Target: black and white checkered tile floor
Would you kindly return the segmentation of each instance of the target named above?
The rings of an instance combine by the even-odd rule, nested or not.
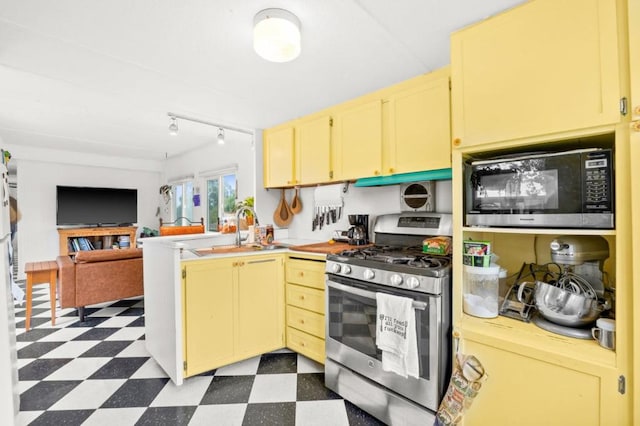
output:
[[[180,387],[175,386],[146,350],[144,339],[144,302],[141,297],[92,306],[86,309],[86,322],[80,323],[75,309],[57,309],[56,325],[51,326],[48,286],[35,286],[34,290],[31,330],[25,333],[25,305],[15,306],[20,395],[19,425],[325,425],[381,425],[378,421],[325,387],[322,365],[289,351],[269,353],[190,378]]]

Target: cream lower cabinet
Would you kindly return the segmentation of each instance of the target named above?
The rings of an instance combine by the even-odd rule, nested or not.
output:
[[[533,137],[617,123],[624,119],[620,112],[621,93],[621,56],[618,48],[625,45],[619,39],[619,26],[623,1],[612,0],[537,0],[531,1],[454,33],[451,38],[452,124],[454,145],[466,147],[527,137]]]
[[[607,405],[602,393],[608,388],[617,387],[615,371],[586,372],[570,365],[559,365],[557,357],[550,354],[546,357],[528,356],[529,349],[525,347],[492,346],[485,338],[483,343],[467,337],[464,341],[464,352],[474,355],[480,360],[488,373],[488,377],[482,386],[464,418],[464,425],[517,425],[521,426],[556,425],[574,425],[587,426],[610,425],[624,425],[623,416]]]
[[[289,255],[286,268],[286,323],[287,347],[320,363],[324,364],[325,354],[325,294],[324,290],[325,284],[325,265],[324,256],[302,255]]]
[[[284,347],[284,255],[250,256],[234,258],[212,259],[183,263],[182,289],[183,293],[184,377],[192,376],[231,363]]]

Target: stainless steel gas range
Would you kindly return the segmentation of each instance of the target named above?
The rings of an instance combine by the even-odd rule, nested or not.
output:
[[[374,229],[374,246],[326,256],[326,284],[327,288],[325,385],[361,408],[388,424],[432,424],[450,374],[451,346],[451,269],[449,257],[422,254],[422,241],[427,236],[452,236],[451,215],[435,213],[402,213],[378,217]],[[376,323],[377,307],[376,296],[378,292],[410,298],[415,312],[419,368],[419,378],[402,376],[382,369],[382,353],[376,345]]]

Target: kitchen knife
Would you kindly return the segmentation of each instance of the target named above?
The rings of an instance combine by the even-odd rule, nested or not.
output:
[[[317,215],[314,214],[312,218],[312,232],[316,230],[317,222]]]

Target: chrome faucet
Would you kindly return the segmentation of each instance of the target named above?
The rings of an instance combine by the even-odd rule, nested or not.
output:
[[[254,218],[254,225],[259,225],[257,214],[253,208],[248,206],[240,206],[236,211],[236,234],[235,243],[237,247],[241,247],[242,241],[240,231],[240,216],[242,212],[248,211],[252,213]]]

